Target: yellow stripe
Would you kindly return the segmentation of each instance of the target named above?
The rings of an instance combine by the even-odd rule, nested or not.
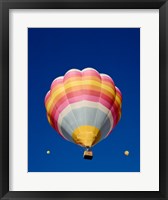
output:
[[[84,80],[82,81],[89,80],[95,80],[100,81],[102,80],[98,77],[94,76],[82,76],[84,77],[80,76],[78,77],[71,77],[65,80],[64,79],[64,84],[66,84],[73,81],[77,81],[77,80],[81,81]]]
[[[106,85],[96,81],[90,80],[83,80],[85,81],[75,81],[71,83],[65,85],[65,89],[68,89],[70,87],[77,86],[78,85],[82,82],[82,85],[92,85],[96,86],[101,87],[104,89],[105,89],[113,94],[114,94],[114,92],[112,88]]]
[[[119,95],[118,97],[117,94],[115,99],[120,106],[121,104],[121,98],[120,100]]]
[[[82,88],[82,85],[88,85],[92,86],[93,85],[105,89],[111,93],[114,94],[114,90],[113,88],[106,85],[100,82],[91,80],[82,80],[80,81],[75,81],[65,84],[63,88],[56,89],[55,92],[53,88],[52,93],[53,97],[54,96],[62,92],[64,87],[65,89],[65,90],[71,87],[77,86],[81,85]]]
[[[72,132],[72,137],[75,143],[80,145],[84,147],[90,147],[94,145],[99,142],[101,138],[101,134],[99,129],[97,127],[93,126],[85,125],[87,126],[80,126],[74,130],[73,134]]]
[[[47,113],[47,118],[50,125],[53,126],[52,122],[49,115]]]

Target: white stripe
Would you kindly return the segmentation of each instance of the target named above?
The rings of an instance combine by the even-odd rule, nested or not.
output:
[[[111,124],[111,128],[109,129],[112,129],[113,123],[113,118],[110,110],[108,109],[104,106],[98,102],[97,103],[89,101],[83,100],[85,101],[76,102],[68,105],[59,115],[57,123],[58,124],[58,128],[61,134],[63,135],[59,125],[61,125],[63,119],[68,113],[74,109],[85,107],[95,108],[99,107],[97,108],[100,109],[102,112],[107,113],[107,117],[109,117]]]

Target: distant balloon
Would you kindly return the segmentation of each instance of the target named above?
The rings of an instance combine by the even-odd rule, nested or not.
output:
[[[45,153],[50,154],[50,150],[46,150],[48,151]]]
[[[90,150],[92,146],[93,146],[108,136],[109,134],[119,121],[121,117],[121,113],[122,97],[120,90],[116,87],[111,77],[105,74],[99,74],[95,69],[91,68],[87,68],[81,71],[76,69],[69,70],[63,77],[59,77],[54,80],[51,85],[50,91],[46,94],[45,101],[45,105],[47,113],[47,117],[50,124],[63,138],[69,141],[79,145],[88,149],[84,152],[87,158],[87,152],[88,152],[88,156],[92,155]]]
[[[127,157],[129,155],[129,151],[126,150],[124,153]]]

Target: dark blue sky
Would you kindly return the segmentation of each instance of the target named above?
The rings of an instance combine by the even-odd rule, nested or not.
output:
[[[135,172],[140,171],[140,29],[136,28],[45,28],[29,28],[28,31],[28,171],[31,172]],[[83,159],[83,150],[81,147],[62,139],[57,133],[49,124],[46,117],[46,111],[44,105],[44,99],[45,95],[49,89],[51,83],[56,77],[64,75],[69,69],[73,68],[82,69],[88,67],[93,67],[101,73],[105,73],[111,76],[121,91],[123,96],[122,112],[122,116],[120,121],[108,138],[97,144],[93,149],[94,156],[92,161]],[[124,155],[125,149],[130,152],[129,156]],[[51,154],[47,155],[46,150],[50,150]]]

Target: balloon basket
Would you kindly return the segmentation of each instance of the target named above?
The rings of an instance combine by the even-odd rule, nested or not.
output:
[[[89,159],[90,161],[93,157],[93,152],[90,150],[85,150],[83,156],[84,159]]]

